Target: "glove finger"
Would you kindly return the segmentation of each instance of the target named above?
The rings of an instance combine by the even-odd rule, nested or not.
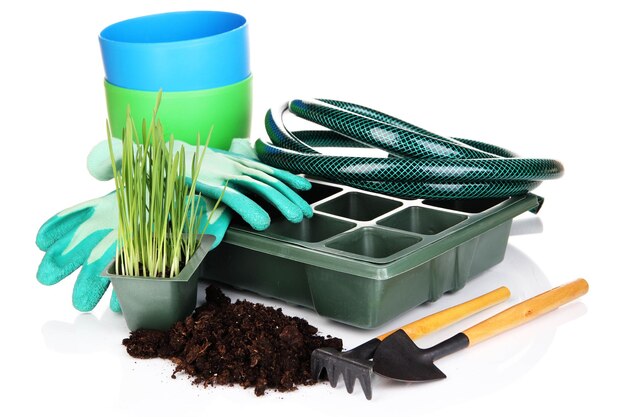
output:
[[[244,138],[234,138],[231,142],[230,149],[229,147],[229,152],[239,156],[239,155],[254,160],[259,161],[257,156],[256,151],[252,146],[250,139]]]
[[[84,312],[91,311],[98,304],[108,287],[110,283],[109,279],[101,277],[101,273],[111,262],[115,258],[116,246],[115,242],[97,259],[93,262],[86,262],[81,269],[74,286],[72,299],[74,307],[78,310]]]
[[[270,215],[251,199],[240,192],[230,187],[226,187],[225,192],[222,187],[197,182],[196,187],[197,191],[207,197],[217,200],[222,196],[221,203],[229,207],[240,215],[244,221],[250,225],[254,230],[264,230],[270,225]],[[222,197],[223,190],[224,192]]]
[[[210,249],[211,250],[218,246],[221,242],[232,218],[232,211],[225,205],[220,204],[216,209],[217,200],[210,199],[203,196],[201,196],[202,203],[200,209],[200,220],[198,230],[201,233],[212,235],[215,239]]]
[[[210,234],[215,236],[215,240],[212,245],[211,250],[218,246],[221,242],[227,230],[229,225],[232,218],[232,211],[225,207],[220,207],[215,211],[223,209],[223,211],[216,220],[211,219],[211,222],[207,225],[206,229],[204,229],[204,224],[202,224],[200,230],[204,230],[206,234]]]
[[[66,235],[76,232],[76,229],[80,229],[85,225],[88,230],[91,226],[87,226],[88,220],[97,215],[98,210],[107,214],[112,209],[117,210],[116,192],[114,191],[104,196],[85,201],[62,211],[53,216],[41,226],[36,238],[36,244],[42,250],[46,251],[54,243]],[[111,214],[115,220],[117,214]]]
[[[109,305],[111,310],[114,312],[118,313],[122,313],[121,307],[115,291],[112,291],[112,292]]]
[[[264,183],[246,175],[241,175],[229,180],[229,185],[238,186],[256,194],[260,196],[272,204],[290,221],[296,223],[301,222],[303,218],[303,211],[285,196],[274,188]]]
[[[113,170],[111,162],[111,158],[108,140],[105,140],[95,145],[90,152],[87,159],[87,167],[90,174],[95,178],[101,181],[106,181],[113,178]],[[117,168],[121,169],[121,164],[123,149],[122,140],[112,138],[112,144],[113,152]]]
[[[313,216],[313,211],[310,205],[299,195],[289,187],[279,180],[265,173],[247,168],[244,168],[243,173],[276,189],[288,198],[294,204],[299,207],[305,217],[309,218]]]
[[[64,253],[66,249],[72,240],[73,234],[67,234],[58,240],[47,249],[46,253],[39,266],[37,273],[37,278],[39,282],[45,285],[52,285],[57,283],[72,273],[82,265],[90,254],[94,247],[112,231],[104,229],[96,231],[85,238],[68,253]]]
[[[276,168],[272,168],[273,172],[270,174],[284,183],[288,184],[292,188],[301,191],[309,191],[312,187],[311,183],[305,178],[303,177],[281,169]]]
[[[61,215],[62,212],[57,214],[44,223],[39,230],[36,237],[36,245],[43,251],[47,251],[49,247],[69,234],[73,234],[78,227],[92,216],[94,212],[93,206],[84,208],[78,210],[65,215]]]
[[[213,151],[224,155],[228,157],[232,160],[240,163],[250,168],[256,169],[280,180],[294,189],[304,191],[311,189],[311,183],[305,178],[291,173],[287,171],[272,167],[259,161],[254,160],[240,155],[221,150],[213,149]]]

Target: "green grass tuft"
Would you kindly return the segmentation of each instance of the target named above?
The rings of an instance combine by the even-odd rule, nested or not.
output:
[[[198,135],[194,155],[185,155],[184,146],[175,151],[173,136],[169,141],[165,140],[163,127],[156,117],[161,97],[159,93],[149,127],[143,119],[140,137],[132,120],[129,107],[122,137],[123,148],[121,168],[117,168],[113,153],[111,132],[107,125],[107,135],[117,194],[119,213],[119,227],[115,269],[117,274],[129,276],[160,277],[175,277],[197,249],[205,229],[201,230],[202,199],[196,193],[196,182],[208,143],[201,147]],[[186,181],[186,161],[191,156],[191,177]],[[218,201],[210,215],[212,216],[220,201]]]

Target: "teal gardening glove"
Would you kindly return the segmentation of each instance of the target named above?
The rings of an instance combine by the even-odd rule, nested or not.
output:
[[[117,240],[117,207],[115,193],[86,202],[57,214],[43,225],[37,236],[37,245],[46,252],[37,274],[38,280],[49,286],[60,281],[83,265],[74,287],[73,304],[79,311],[89,311],[95,307],[108,287],[108,280],[101,278],[99,274],[114,257]],[[207,150],[197,185],[198,191],[216,200],[222,194],[224,182],[229,181],[220,206],[213,216],[206,232],[217,236],[213,248],[219,244],[230,222],[232,213],[225,205],[237,212],[255,229],[262,230],[270,225],[269,215],[251,199],[244,195],[243,191],[252,191],[274,204],[290,221],[297,222],[312,215],[311,207],[289,187],[299,190],[310,189],[310,184],[307,180],[284,171],[274,169],[254,160],[256,155],[246,140],[236,140],[232,147],[246,156],[242,156],[229,152]],[[113,178],[107,141],[95,146],[89,156],[88,167],[93,176],[102,180]],[[112,310],[120,312],[119,302],[113,293],[110,304]],[[207,199],[207,214],[215,201]],[[114,149],[118,149],[119,141],[114,141]],[[191,147],[185,152],[194,152],[196,147]],[[116,159],[121,162],[121,155],[116,152]],[[237,190],[240,185],[242,191]]]
[[[208,148],[204,156],[196,185],[197,190],[202,194],[217,200],[223,193],[222,202],[236,212],[255,230],[264,230],[270,225],[269,214],[250,198],[247,194],[255,195],[272,204],[291,222],[298,223],[305,217],[311,217],[313,213],[310,205],[293,190],[307,190],[311,188],[310,182],[304,178],[279,169],[273,168],[258,161],[247,139],[235,139],[231,149],[237,149],[239,154]],[[94,147],[88,156],[88,168],[92,176],[100,180],[110,180],[113,176],[108,141],[103,141]],[[119,170],[122,159],[122,141],[114,139],[112,144],[113,154]],[[176,140],[174,147],[175,152],[184,146],[186,155],[192,155],[196,150],[195,146]],[[191,167],[188,163],[186,175],[191,176]]]
[[[81,267],[81,270],[74,285],[72,300],[75,308],[81,311],[90,311],[96,306],[109,286],[109,280],[100,276],[105,267],[115,258],[118,229],[118,207],[115,191],[105,196],[84,202],[61,212],[49,219],[39,230],[36,240],[37,247],[46,252],[37,272],[37,278],[43,285],[54,285]],[[231,211],[220,205],[210,217],[214,204],[213,200],[202,197],[200,231],[206,226],[206,233],[216,236],[213,248],[220,243],[231,219]],[[121,309],[116,296],[112,293],[109,308],[120,313]]]

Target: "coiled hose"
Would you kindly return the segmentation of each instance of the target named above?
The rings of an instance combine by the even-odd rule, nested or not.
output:
[[[266,113],[265,126],[272,144],[257,139],[255,147],[261,161],[272,166],[294,172],[316,176],[361,189],[404,198],[443,199],[498,198],[524,194],[538,186],[541,181],[561,177],[563,170],[562,164],[556,160],[520,158],[506,149],[474,140],[444,137],[372,109],[355,104],[328,99],[310,100],[296,99]],[[387,151],[390,156],[385,158],[323,155],[312,147],[374,147]],[[329,129],[291,132],[283,125],[282,116],[287,111]]]

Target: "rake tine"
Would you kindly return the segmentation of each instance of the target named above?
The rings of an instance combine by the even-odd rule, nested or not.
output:
[[[330,383],[331,387],[335,388],[337,385],[339,377],[339,373],[337,372],[336,371],[335,367],[331,365],[328,365],[325,367],[328,379]]]
[[[356,379],[356,375],[353,374],[350,369],[345,369],[343,373],[344,381],[346,388],[349,393],[352,393],[353,391]]]
[[[372,398],[371,373],[364,373],[358,376],[358,377],[361,387],[365,396],[367,400],[371,400]]]
[[[324,361],[318,360],[320,359],[314,356],[312,357],[311,366],[311,372],[312,376],[315,380],[320,379],[320,377],[322,372],[325,367],[323,363]]]

